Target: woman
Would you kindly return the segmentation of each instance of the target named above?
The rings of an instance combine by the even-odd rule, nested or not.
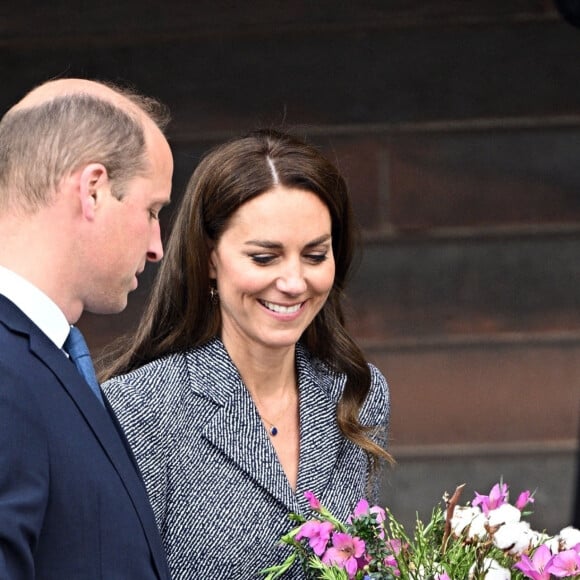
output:
[[[114,354],[103,387],[126,432],[141,468],[166,549],[174,580],[208,577],[253,579],[261,569],[284,559],[287,551],[277,541],[291,527],[288,512],[311,513],[304,492],[311,491],[338,517],[346,517],[361,497],[376,495],[380,459],[391,459],[385,448],[389,406],[387,384],[378,370],[367,363],[344,327],[341,298],[353,255],[353,218],[346,185],[334,166],[311,147],[291,136],[265,130],[217,147],[202,160],[188,184],[142,324],[120,356]],[[287,578],[304,578],[297,566]]]

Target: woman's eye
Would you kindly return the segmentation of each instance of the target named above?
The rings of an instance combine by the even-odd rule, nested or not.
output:
[[[316,253],[314,254],[308,254],[306,257],[308,260],[316,264],[318,264],[324,262],[327,258],[327,254],[325,253],[320,254]]]
[[[253,262],[260,265],[264,265],[268,264],[273,261],[275,257],[273,255],[261,254],[256,254],[250,256]]]

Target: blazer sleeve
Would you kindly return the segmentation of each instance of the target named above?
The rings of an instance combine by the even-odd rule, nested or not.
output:
[[[38,540],[47,503],[47,496],[49,472],[47,437],[41,421],[42,413],[33,396],[27,396],[26,382],[20,375],[23,371],[8,363],[8,355],[0,357],[0,577],[12,580],[31,580],[35,577],[33,556]]]
[[[373,365],[369,364],[371,375],[371,386],[369,393],[360,413],[360,420],[362,424],[371,428],[370,436],[374,442],[384,449],[387,449],[388,443],[390,416],[390,394],[388,384],[386,379],[379,369]],[[385,461],[380,461],[378,469],[375,473],[372,473],[369,481],[368,500],[372,503],[377,503],[380,494],[381,476],[385,467]]]

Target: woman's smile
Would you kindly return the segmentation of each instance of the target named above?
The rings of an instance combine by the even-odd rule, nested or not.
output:
[[[326,302],[334,282],[335,266],[332,248],[330,213],[326,205],[316,194],[304,190],[277,186],[245,202],[233,215],[211,254],[210,277],[216,279],[222,322],[222,338],[228,351],[252,349],[256,345],[271,348],[292,348]]]
[[[284,305],[259,299],[258,301],[269,310],[276,313],[283,314],[293,314],[299,311],[303,307],[304,302],[297,303],[292,305]]]

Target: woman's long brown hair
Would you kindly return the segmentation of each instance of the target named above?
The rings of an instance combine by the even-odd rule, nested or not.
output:
[[[345,181],[334,166],[318,150],[295,137],[272,130],[263,130],[218,146],[203,158],[191,177],[180,205],[174,225],[140,325],[134,334],[115,344],[104,356],[101,362],[103,380],[132,370],[162,356],[202,345],[219,334],[221,326],[220,309],[208,299],[211,285],[208,268],[211,249],[220,237],[233,213],[244,203],[278,185],[306,190],[317,194],[328,208],[331,216],[332,241],[335,264],[335,280],[327,301],[300,339],[310,352],[335,370],[346,374],[346,384],[337,408],[337,422],[343,434],[369,454],[374,464],[381,459],[392,461],[390,454],[372,440],[367,429],[359,422],[359,412],[369,392],[371,379],[369,367],[360,349],[346,331],[342,305],[344,287],[351,269],[355,244],[355,231],[352,208]]]

